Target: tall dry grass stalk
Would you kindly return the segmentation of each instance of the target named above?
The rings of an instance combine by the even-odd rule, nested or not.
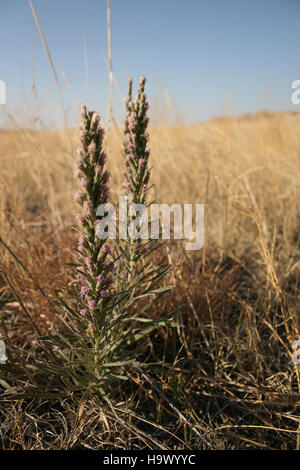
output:
[[[112,51],[111,28],[111,9],[110,0],[107,0],[107,30],[108,52],[108,57],[109,79],[109,84],[108,103],[107,124],[108,128],[110,128],[112,123],[113,115],[113,81],[112,58]]]
[[[54,65],[50,52],[48,48],[46,40],[42,29],[35,9],[32,0],[30,0],[30,6],[32,10],[33,15],[45,50],[50,66],[56,85],[57,91],[59,98],[61,106],[63,118],[66,130],[67,128],[68,130],[68,123],[64,105],[61,91],[60,86]]]

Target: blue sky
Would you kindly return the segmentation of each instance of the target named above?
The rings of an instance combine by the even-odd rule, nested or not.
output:
[[[111,0],[113,70],[122,93],[126,94],[128,77],[133,76],[136,84],[141,74],[148,78],[147,91],[153,111],[157,106],[168,115],[168,100],[172,101],[184,122],[190,123],[208,119],[212,114],[221,115],[234,109],[235,114],[262,109],[276,110],[297,109],[291,102],[291,81],[300,78],[300,0]],[[79,118],[75,103],[88,102],[90,94],[90,105],[105,117],[107,108],[108,72],[101,52],[107,53],[106,0],[33,0],[42,27],[62,86],[64,100],[70,122],[75,122]],[[44,121],[49,125],[61,125],[62,121],[54,80],[27,0],[0,0],[0,79],[6,81],[8,110],[21,109],[24,114],[35,107],[31,87],[34,74]],[[114,91],[114,111],[118,121],[124,118],[120,96]],[[89,73],[89,87],[87,83],[84,50],[84,36],[86,41]],[[66,76],[72,85],[72,93],[66,84]]]

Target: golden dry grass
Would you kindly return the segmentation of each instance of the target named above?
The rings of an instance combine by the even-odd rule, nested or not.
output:
[[[207,218],[208,224],[207,247],[214,243],[226,250],[233,246],[244,249],[251,240],[250,226],[245,219],[237,214],[235,207],[242,201],[246,201],[249,195],[258,210],[263,210],[268,236],[272,236],[275,225],[284,227],[284,238],[289,254],[291,238],[297,229],[297,200],[299,196],[299,134],[300,120],[286,115],[276,114],[266,118],[258,114],[256,120],[242,121],[236,119],[212,120],[206,123],[188,127],[158,127],[151,129],[151,162],[153,169],[152,179],[156,188],[156,198],[159,202],[174,203],[207,203]],[[73,224],[74,206],[72,202],[72,195],[76,186],[73,179],[74,156],[69,152],[67,135],[63,132],[6,131],[1,133],[0,157],[1,161],[1,233],[6,239],[15,236],[10,223],[11,219],[18,221],[18,225],[39,224],[43,219],[45,226],[50,225],[56,230]],[[113,197],[119,193],[123,176],[123,165],[121,151],[122,132],[116,129],[111,135],[108,142],[110,154],[108,165],[112,173]],[[75,128],[71,133],[73,148],[77,146],[77,132]]]
[[[159,203],[206,203],[205,248],[198,252],[184,252],[181,242],[171,242],[162,250],[171,263],[170,279],[176,287],[159,306],[160,312],[179,305],[183,307],[180,319],[188,327],[172,336],[170,352],[165,350],[170,337],[163,332],[157,346],[157,353],[172,360],[182,371],[160,384],[189,416],[194,426],[203,433],[214,448],[299,448],[299,370],[290,363],[291,342],[299,337],[300,216],[299,212],[300,154],[300,120],[296,114],[256,114],[249,119],[216,119],[194,126],[158,126],[150,129],[152,180],[155,185],[154,196]],[[48,303],[40,289],[48,294],[52,289],[64,287],[72,280],[66,263],[72,262],[76,236],[73,229],[74,209],[72,198],[76,185],[73,179],[74,156],[70,151],[70,138],[75,151],[79,131],[73,128],[68,135],[63,131],[52,132],[10,131],[1,132],[0,161],[0,236],[16,257],[1,243],[0,250],[0,264],[17,294],[40,327],[46,331],[55,321]],[[106,141],[109,153],[108,166],[112,174],[112,194],[115,201],[123,181],[122,131],[114,128]],[[22,346],[31,328],[14,298],[3,310],[4,315],[15,318],[13,334],[16,342]],[[178,424],[178,445],[194,448],[209,448],[192,431],[183,431]],[[163,400],[159,394],[154,398],[156,414],[153,420],[169,429],[171,418],[162,419]],[[37,441],[22,445],[22,438],[13,437],[22,448],[49,448]],[[94,448],[105,448],[105,440],[94,445],[82,433],[81,441]],[[0,294],[6,296],[9,290],[7,282],[3,277],[0,281]],[[78,437],[61,448],[71,448],[79,444]],[[173,448],[166,437],[160,437],[166,448]],[[124,441],[120,447],[131,448],[121,431]],[[285,413],[292,413],[294,421],[284,418]],[[160,447],[149,439],[149,447]],[[16,413],[16,405],[10,413]]]

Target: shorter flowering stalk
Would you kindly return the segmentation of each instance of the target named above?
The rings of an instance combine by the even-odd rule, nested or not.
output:
[[[80,259],[80,265],[78,269],[78,278],[81,284],[80,296],[82,303],[81,315],[90,319],[92,323],[99,328],[97,320],[101,317],[101,312],[110,297],[110,287],[113,282],[114,262],[108,259],[110,255],[110,249],[106,242],[97,236],[97,225],[101,222],[96,215],[96,209],[101,204],[105,204],[109,198],[108,182],[110,175],[104,168],[106,156],[102,149],[104,131],[100,125],[100,116],[95,112],[88,112],[83,104],[81,110],[81,129],[80,138],[82,146],[77,152],[79,156],[74,174],[79,180],[81,187],[80,191],[76,193],[74,200],[82,206],[82,213],[77,216],[80,233],[78,248]]]

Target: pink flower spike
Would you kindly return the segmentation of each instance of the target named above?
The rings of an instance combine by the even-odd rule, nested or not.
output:
[[[113,261],[112,261],[108,263],[107,264],[106,266],[108,270],[113,271],[115,267],[115,265]]]
[[[93,141],[89,144],[88,148],[88,152],[91,154],[95,153],[96,149],[96,145],[94,141]]]
[[[81,254],[82,255],[86,254],[85,253],[85,248],[84,244],[79,243],[78,246],[77,250],[78,248],[78,250]]]
[[[86,190],[88,187],[90,182],[89,179],[90,178],[84,177],[81,179],[81,183],[82,185]]]
[[[81,170],[77,167],[76,169],[75,167],[74,173],[74,177],[75,179],[80,177],[81,175]]]
[[[83,315],[81,316],[86,317],[87,311],[86,309],[81,309],[80,311],[80,315]]]
[[[76,192],[73,197],[74,202],[79,203],[81,204],[83,200],[83,196],[82,192],[78,191],[80,192]]]
[[[83,226],[87,225],[86,224],[86,220],[82,215],[78,214],[79,215],[76,215],[77,222]]]
[[[100,292],[101,299],[102,297],[103,299],[106,295],[106,290],[104,289],[103,288]]]
[[[94,300],[90,300],[88,303],[88,305],[89,309],[95,311],[97,308],[97,302]]]
[[[103,170],[102,166],[98,165],[96,165],[95,170],[96,175],[100,176],[101,175]]]
[[[85,261],[87,266],[90,267],[91,267],[95,264],[94,263],[91,257],[87,257]]]
[[[79,242],[80,244],[85,246],[86,245],[88,241],[86,236],[85,235],[81,235],[79,239]]]
[[[102,152],[104,153],[101,153],[99,160],[99,164],[103,166],[105,163],[107,159],[107,157],[106,153]]]
[[[84,286],[81,288],[80,295],[82,299],[86,297],[87,294],[88,296],[89,290],[86,286]]]
[[[84,206],[86,210],[91,212],[92,210],[93,212],[94,207],[91,201],[86,201],[85,205]]]
[[[104,276],[101,274],[97,277],[97,282],[100,284],[104,282],[105,280]]]
[[[106,171],[103,173],[102,180],[104,184],[107,183],[111,175],[110,174],[108,171]]]
[[[87,331],[88,333],[92,334],[94,330],[92,323],[90,322],[88,326]]]
[[[80,139],[82,143],[86,143],[87,132],[85,131],[81,131],[80,134]]]
[[[109,254],[110,253],[110,249],[108,245],[103,245],[102,250],[105,254]]]

